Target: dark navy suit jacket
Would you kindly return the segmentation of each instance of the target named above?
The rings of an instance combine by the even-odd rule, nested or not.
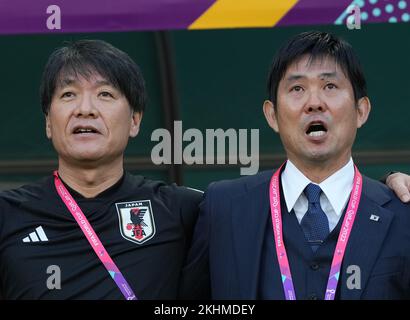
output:
[[[196,291],[197,295],[190,298],[237,299],[258,299],[258,284],[260,280],[261,264],[264,247],[264,238],[267,220],[271,221],[268,192],[272,171],[266,171],[255,175],[211,184],[205,194],[195,232],[192,246],[184,273],[184,280],[194,285],[190,292]],[[402,203],[385,185],[363,176],[363,190],[356,218],[347,247],[341,271],[337,296],[341,299],[410,299],[410,206]],[[349,265],[360,266],[360,289],[349,289],[347,285],[349,275],[346,270]],[[272,260],[272,266],[277,274],[277,281],[272,284],[273,295],[284,299],[276,255]],[[190,280],[189,275],[194,268],[202,277]],[[370,220],[371,215],[379,216],[379,221]],[[293,264],[290,269],[300,268],[299,264]],[[300,288],[304,283],[298,283]]]

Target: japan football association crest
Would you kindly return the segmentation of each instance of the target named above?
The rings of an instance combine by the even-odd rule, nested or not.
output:
[[[135,201],[116,203],[117,213],[118,213],[120,230],[121,234],[125,239],[136,243],[141,244],[152,238],[155,234],[155,224],[150,200],[144,200],[140,201]]]

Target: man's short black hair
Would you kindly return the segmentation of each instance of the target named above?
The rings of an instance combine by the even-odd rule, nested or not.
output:
[[[40,89],[41,102],[43,113],[47,115],[50,109],[52,98],[56,89],[61,81],[66,77],[72,77],[77,78],[80,76],[88,79],[97,73],[108,81],[125,96],[133,111],[138,112],[144,111],[146,100],[145,83],[139,67],[127,54],[104,41],[98,40],[79,40],[67,44],[66,46],[56,49],[49,58],[43,73]]]
[[[268,91],[269,99],[276,108],[277,102],[277,94],[279,83],[283,78],[289,66],[300,59],[305,55],[309,56],[309,61],[311,62],[317,59],[332,58],[342,69],[346,76],[350,81],[353,88],[356,103],[361,98],[367,96],[367,92],[366,83],[363,71],[358,58],[350,44],[343,40],[327,32],[309,31],[297,35],[289,40],[284,46],[280,48],[272,63],[268,79]]]

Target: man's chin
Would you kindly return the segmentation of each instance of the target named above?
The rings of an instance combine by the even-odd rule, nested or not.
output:
[[[330,152],[329,151],[321,150],[314,150],[308,154],[306,158],[311,162],[324,162],[332,160],[332,156]]]
[[[87,164],[87,163],[91,164],[95,163],[99,163],[104,160],[104,156],[103,153],[99,152],[85,152],[80,154],[72,155],[71,157],[74,161],[80,164]]]

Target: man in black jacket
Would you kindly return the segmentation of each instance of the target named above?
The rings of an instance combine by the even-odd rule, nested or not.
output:
[[[38,183],[0,193],[0,296],[7,299],[178,299],[181,271],[196,219],[201,193],[187,188],[149,180],[125,172],[123,166],[123,155],[129,139],[137,136],[145,105],[145,86],[140,70],[127,54],[102,41],[84,40],[75,42],[54,52],[50,57],[44,71],[41,88],[42,107],[46,118],[46,132],[58,154],[58,171]],[[131,219],[132,215],[138,215],[138,219]],[[83,215],[77,211],[82,208]]]

